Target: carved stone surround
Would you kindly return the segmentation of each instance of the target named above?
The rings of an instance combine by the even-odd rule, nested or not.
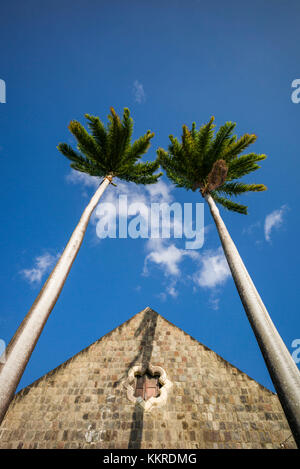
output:
[[[128,377],[124,384],[124,385],[127,390],[127,396],[130,401],[144,409],[145,412],[151,411],[153,407],[161,406],[166,402],[169,389],[172,385],[171,381],[168,379],[165,371],[162,367],[149,364],[148,366],[138,365],[132,367],[128,372]],[[151,397],[146,401],[141,397],[135,397],[134,395],[135,391],[134,386],[136,376],[146,374],[144,373],[149,372],[153,376],[158,374],[160,375],[158,379],[161,386],[160,393],[158,397]]]

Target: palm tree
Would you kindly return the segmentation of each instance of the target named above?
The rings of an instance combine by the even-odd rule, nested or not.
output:
[[[245,134],[240,138],[233,134],[236,123],[227,122],[214,134],[213,116],[209,122],[197,130],[194,122],[190,131],[184,124],[181,141],[170,135],[170,144],[167,151],[161,148],[157,150],[159,162],[175,185],[193,191],[199,190],[207,202],[216,225],[219,235],[232,275],[245,310],[259,345],[282,406],[297,444],[300,448],[300,376],[299,371],[275,327],[250,277],[234,243],[221,217],[216,203],[229,210],[243,214],[247,214],[247,207],[231,200],[231,196],[237,196],[251,191],[256,192],[263,191],[267,188],[262,184],[247,184],[237,180],[260,168],[258,162],[265,159],[267,155],[252,153],[240,155],[246,148],[256,140],[256,135]]]
[[[112,107],[108,125],[106,128],[99,118],[87,114],[86,117],[91,134],[77,121],[72,121],[68,127],[77,140],[77,151],[65,143],[58,144],[59,151],[71,161],[71,168],[86,173],[92,176],[101,176],[103,180],[85,209],[64,251],[28,313],[9,344],[6,351],[6,360],[0,369],[0,424],[5,414],[29,359],[47,320],[56,302],[80,247],[91,215],[104,191],[115,178],[131,181],[137,184],[151,184],[156,183],[161,174],[153,174],[159,167],[158,161],[141,163],[137,161],[147,152],[154,134],[149,131],[131,144],[133,125],[129,110],[125,107],[122,120],[118,116]]]

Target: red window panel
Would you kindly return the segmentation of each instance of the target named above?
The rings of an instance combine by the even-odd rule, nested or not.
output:
[[[144,400],[144,376],[137,376],[136,386],[135,393],[135,397],[142,397]]]
[[[146,397],[145,400],[149,399],[151,397],[157,397],[158,391],[158,379],[156,378],[148,378],[146,375],[145,384],[145,393]]]
[[[146,374],[142,376],[137,376],[136,380],[135,397],[142,397],[145,401],[152,397],[157,397],[159,394],[159,380],[158,382],[159,377],[157,376],[153,376]]]

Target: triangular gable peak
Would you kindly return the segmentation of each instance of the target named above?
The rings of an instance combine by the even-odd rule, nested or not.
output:
[[[0,428],[0,448],[14,447],[27,448],[179,448],[278,448],[286,440],[285,445],[293,447],[294,443],[277,396],[147,306],[143,310],[17,394]],[[142,379],[148,373],[154,389],[136,389],[138,378]]]

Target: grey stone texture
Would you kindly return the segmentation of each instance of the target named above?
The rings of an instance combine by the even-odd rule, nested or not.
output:
[[[61,365],[19,392],[15,397],[0,427],[0,448],[66,448],[110,448],[166,448],[170,449],[233,448],[278,448],[285,441],[285,448],[297,448],[277,396],[148,307],[142,311]],[[129,400],[125,386],[128,372],[133,366],[140,365],[146,366],[150,363],[163,368],[172,384],[165,403],[146,412],[137,404]]]

